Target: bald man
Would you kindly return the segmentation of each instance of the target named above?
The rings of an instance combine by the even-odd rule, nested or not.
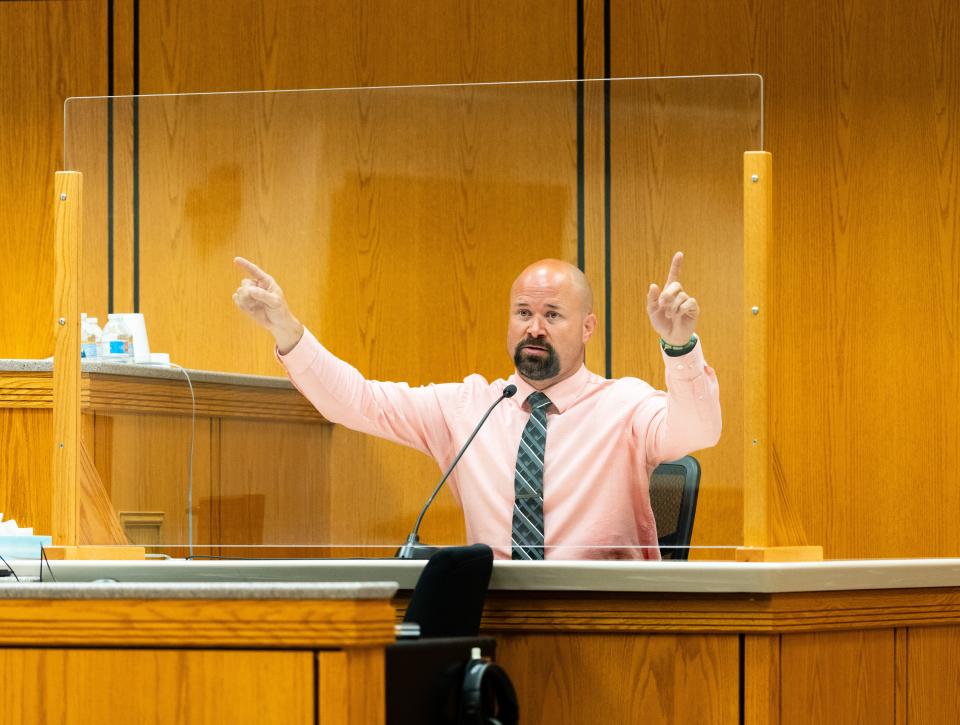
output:
[[[405,383],[368,381],[358,371],[326,350],[292,313],[278,284],[270,275],[242,257],[234,260],[247,273],[233,297],[237,306],[273,335],[280,359],[294,384],[329,421],[416,448],[434,458],[445,470],[486,410],[513,383],[519,392],[496,407],[447,483],[463,508],[468,542],[489,544],[499,558],[530,559],[659,558],[656,527],[649,500],[649,474],[658,464],[716,444],[722,428],[716,375],[705,362],[695,329],[701,310],[680,284],[683,254],[676,253],[664,285],[650,284],[646,304],[652,327],[659,336],[666,368],[667,392],[658,391],[638,378],[605,379],[588,371],[584,364],[585,347],[596,327],[591,287],[581,270],[565,262],[548,259],[529,265],[511,287],[507,346],[516,368],[511,377],[490,382],[476,374],[462,381],[412,388]]]

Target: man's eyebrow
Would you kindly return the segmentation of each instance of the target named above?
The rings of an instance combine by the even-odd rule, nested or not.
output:
[[[551,310],[556,310],[560,311],[565,309],[564,305],[557,303],[547,302],[542,305]],[[523,300],[519,300],[513,303],[513,307],[519,308],[522,307],[530,307],[533,303]]]

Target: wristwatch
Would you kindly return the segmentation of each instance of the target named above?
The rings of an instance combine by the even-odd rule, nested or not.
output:
[[[697,335],[693,334],[687,344],[678,346],[669,344],[664,339],[660,338],[660,344],[665,353],[669,356],[674,357],[678,357],[686,354],[692,351],[696,346],[698,339]]]

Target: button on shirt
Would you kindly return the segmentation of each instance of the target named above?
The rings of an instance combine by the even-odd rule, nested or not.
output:
[[[543,390],[553,403],[548,409],[549,440],[544,461],[545,559],[659,558],[656,527],[649,500],[649,474],[658,464],[716,444],[721,430],[719,389],[714,371],[705,364],[700,343],[683,357],[664,357],[668,392],[659,391],[638,378],[604,379],[582,366],[575,374]],[[498,558],[510,558],[515,464],[521,434],[531,412],[525,402],[534,389],[517,374],[490,382],[479,375],[470,375],[461,382],[412,387],[407,384],[366,380],[356,369],[327,351],[308,330],[288,354],[279,357],[294,384],[329,421],[412,447],[433,457],[445,470],[484,413],[510,383],[519,391],[496,408],[447,481],[464,512],[467,542],[490,544]]]

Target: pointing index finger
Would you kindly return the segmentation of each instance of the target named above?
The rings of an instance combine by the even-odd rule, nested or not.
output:
[[[242,257],[238,256],[234,258],[234,262],[245,270],[257,281],[261,281],[269,285],[273,282],[272,277],[261,269],[254,263]]]
[[[669,285],[673,282],[678,282],[680,277],[684,257],[682,252],[678,251],[673,257],[665,286]]]

